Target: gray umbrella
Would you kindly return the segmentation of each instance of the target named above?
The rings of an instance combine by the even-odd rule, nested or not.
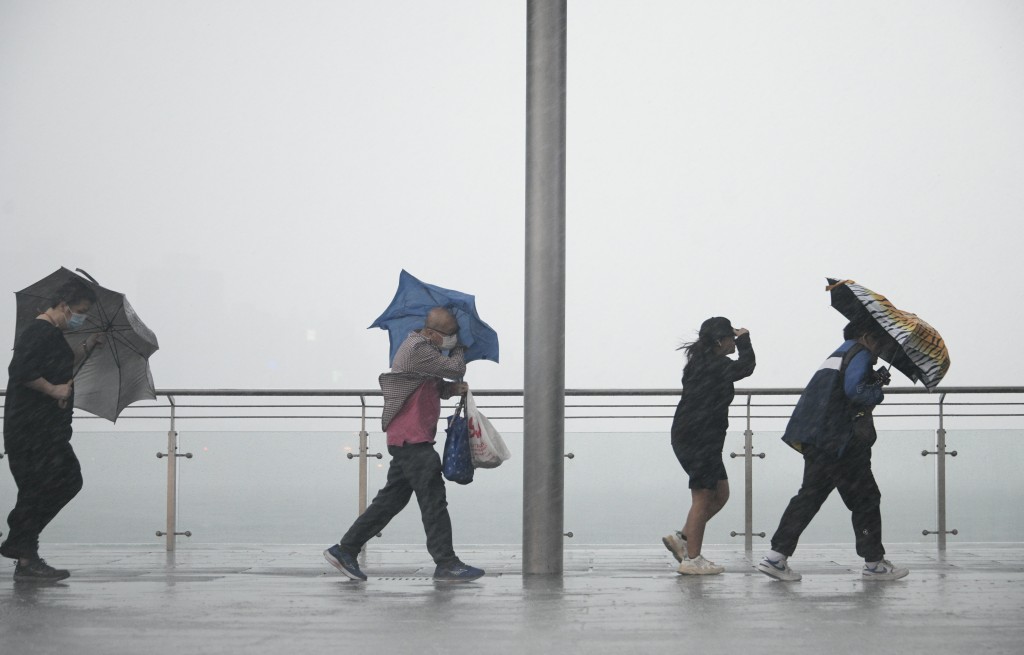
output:
[[[89,334],[100,333],[104,334],[104,343],[96,347],[74,374],[74,406],[114,422],[123,409],[134,402],[144,399],[155,399],[155,389],[148,359],[159,347],[155,334],[143,323],[123,294],[102,287],[83,271],[86,279],[64,267],[32,285],[16,293],[17,305],[16,335],[47,307],[54,292],[70,279],[77,279],[95,292],[97,299],[88,312],[86,322],[81,328],[64,333],[68,342],[75,350]]]

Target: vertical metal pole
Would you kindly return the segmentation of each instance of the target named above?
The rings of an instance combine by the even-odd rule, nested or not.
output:
[[[946,394],[942,392],[939,403],[939,427],[936,433],[937,440],[936,445],[936,490],[938,551],[943,554],[946,550],[946,536],[947,532],[946,509],[946,447],[944,423],[944,400]]]
[[[564,374],[565,292],[565,185],[567,0],[527,0],[527,66],[525,304],[523,574],[559,574],[563,572],[565,378]]]
[[[366,406],[365,397],[360,396],[360,400],[362,405],[361,424],[361,429],[359,435],[359,504],[358,511],[359,515],[365,512],[367,503],[368,467],[368,434],[366,430]]]
[[[167,487],[166,510],[166,551],[173,552],[176,546],[176,520],[177,472],[178,434],[175,428],[176,408],[173,396],[168,396],[171,407],[170,416],[170,429],[168,433],[167,460]]]
[[[752,507],[753,499],[752,483],[753,479],[753,448],[752,441],[753,433],[751,427],[751,395],[747,395],[746,428],[744,432],[745,490],[745,531],[744,544],[745,550],[748,555],[752,553],[753,545],[753,511]]]

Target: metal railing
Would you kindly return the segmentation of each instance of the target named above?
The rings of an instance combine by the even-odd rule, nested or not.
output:
[[[192,457],[192,453],[179,452],[179,424],[184,421],[223,421],[272,420],[314,422],[359,421],[359,452],[346,455],[359,461],[358,513],[367,507],[368,463],[370,458],[382,459],[383,453],[369,453],[367,420],[379,420],[383,404],[380,390],[171,389],[158,391],[156,402],[135,404],[124,411],[117,426],[138,421],[168,421],[167,450],[155,456],[167,459],[166,524],[156,535],[165,538],[167,551],[174,551],[178,536],[190,537],[192,532],[177,530],[178,459]],[[938,551],[946,551],[947,535],[958,535],[957,529],[948,529],[946,506],[946,458],[958,455],[946,447],[946,424],[951,418],[973,424],[985,421],[1004,427],[1009,423],[1024,430],[1024,387],[951,387],[930,394],[919,388],[887,388],[887,401],[874,412],[876,424],[894,421],[908,421],[935,427],[935,449],[922,451],[921,456],[936,456],[935,530],[922,530],[923,536],[936,535]],[[638,421],[649,421],[666,430],[679,397],[678,389],[570,389],[565,392],[566,423],[599,426],[604,432],[625,424],[634,432]],[[753,532],[754,462],[765,458],[765,453],[754,453],[754,424],[783,426],[802,390],[794,388],[737,389],[729,418],[743,421],[743,451],[728,456],[744,460],[744,530],[730,532],[731,537],[743,536],[746,551],[753,550],[753,536],[765,537],[765,532]],[[483,400],[479,404],[491,420],[503,424],[511,421],[522,426],[522,390],[474,390],[474,396]],[[84,415],[76,421],[94,419]]]

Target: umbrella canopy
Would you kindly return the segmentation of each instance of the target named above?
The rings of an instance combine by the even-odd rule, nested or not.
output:
[[[870,320],[882,328],[889,341],[880,356],[903,373],[914,382],[921,381],[929,391],[935,388],[947,372],[950,365],[949,355],[941,335],[930,325],[912,313],[897,309],[887,298],[849,280],[828,279],[826,290],[831,293],[831,305],[851,321],[860,322]]]
[[[52,295],[65,283],[75,278],[96,293],[97,300],[88,311],[85,324],[79,329],[66,332],[65,337],[73,349],[77,349],[83,340],[91,334],[104,333],[104,343],[96,347],[74,374],[74,406],[114,422],[124,408],[134,402],[144,399],[155,399],[155,389],[148,359],[159,347],[156,336],[141,320],[123,294],[104,288],[90,278],[86,279],[65,268],[64,267],[16,294],[17,303],[16,334],[20,334],[26,326],[48,307]]]
[[[427,313],[434,307],[444,307],[454,315],[459,325],[459,342],[467,347],[465,361],[483,360],[498,361],[499,350],[497,333],[478,316],[474,296],[464,293],[424,283],[403,269],[400,274],[398,289],[390,305],[367,329],[378,328],[387,330],[390,338],[389,366],[392,362],[401,344],[411,331],[423,328]]]

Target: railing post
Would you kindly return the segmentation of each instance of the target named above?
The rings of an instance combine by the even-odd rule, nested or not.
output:
[[[752,553],[753,547],[752,539],[755,534],[753,530],[753,457],[765,458],[765,453],[753,454],[753,440],[751,407],[752,395],[748,393],[746,407],[746,427],[744,433],[744,447],[742,455],[730,452],[730,458],[743,456],[745,465],[744,488],[745,493],[744,502],[744,530],[742,534],[744,538],[744,547],[748,556]],[[741,535],[733,530],[729,536],[734,537]],[[756,533],[756,536],[764,537],[765,533]]]
[[[359,461],[358,506],[359,516],[366,511],[367,501],[368,475],[368,457],[374,457],[380,460],[384,456],[380,453],[369,454],[368,449],[368,433],[366,429],[366,419],[367,407],[365,395],[360,395],[361,411],[361,426],[359,434],[359,441],[358,454],[354,455],[350,452],[345,456],[350,460],[357,457]],[[365,556],[366,545],[364,545],[360,555],[361,559]],[[382,535],[378,532],[377,537]]]
[[[946,393],[941,394],[939,404],[939,426],[936,432],[936,453],[937,457],[936,480],[937,539],[938,551],[943,554],[946,550],[947,519],[946,512],[946,444],[944,424],[944,401]]]
[[[175,425],[176,413],[176,408],[173,396],[168,396],[170,404],[170,429],[168,433],[167,462],[167,487],[166,510],[166,549],[169,553],[176,549],[176,532],[177,470],[178,436]]]
[[[753,446],[752,441],[753,433],[751,427],[751,395],[748,395],[746,409],[746,428],[744,432],[745,486],[745,531],[744,546],[747,554],[752,553],[753,545],[752,541],[753,537],[753,491],[752,487],[753,481]]]
[[[946,465],[945,456],[949,455],[954,457],[958,455],[955,450],[947,453],[946,444],[946,432],[944,428],[944,402],[946,394],[944,391],[940,396],[939,405],[939,426],[936,432],[936,451],[922,451],[922,456],[933,454],[937,456],[936,469],[936,511],[937,531],[922,530],[922,535],[937,534],[937,547],[940,554],[944,554],[946,550],[947,540],[946,534],[958,534],[957,529],[947,530],[946,491]]]
[[[361,409],[361,428],[359,434],[359,489],[358,514],[360,515],[365,512],[367,503],[368,469],[368,434],[366,430],[366,413],[367,409],[365,397],[360,395]]]

